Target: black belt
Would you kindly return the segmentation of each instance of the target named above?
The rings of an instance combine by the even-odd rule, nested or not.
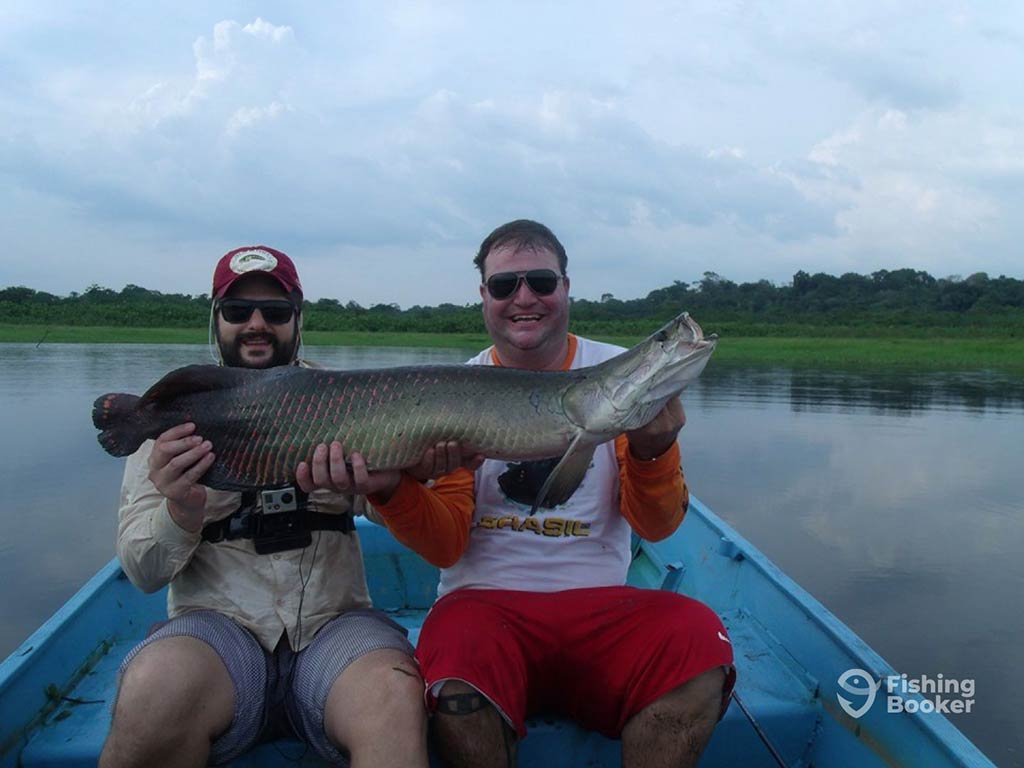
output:
[[[213,543],[225,540],[250,539],[256,535],[256,516],[261,513],[243,509],[227,517],[205,525],[202,530],[202,540]],[[303,512],[293,513],[301,523],[302,529],[307,531],[330,530],[348,533],[355,530],[355,523],[351,514],[330,514],[307,510]]]

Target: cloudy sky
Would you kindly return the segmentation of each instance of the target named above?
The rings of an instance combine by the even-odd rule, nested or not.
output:
[[[214,260],[229,248],[261,242],[295,257],[309,297],[411,305],[476,301],[475,248],[492,228],[512,218],[533,217],[551,225],[569,251],[574,296],[635,298],[675,280],[694,281],[707,269],[737,281],[787,282],[798,269],[840,273],[911,267],[942,276],[977,272],[1024,277],[1024,3],[927,1],[697,2],[336,3],[153,3],[4,0],[0,15],[0,285],[20,285],[65,295],[94,283],[120,290],[127,282],[170,292],[207,293]]]

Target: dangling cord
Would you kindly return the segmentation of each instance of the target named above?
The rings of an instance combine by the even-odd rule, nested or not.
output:
[[[291,364],[297,366],[301,367],[302,361],[303,345],[302,338],[301,303],[294,319],[294,324],[296,339],[296,347]]]
[[[210,317],[208,328],[208,345],[211,356],[217,365],[222,366],[224,361],[221,356],[219,344],[216,339],[215,328],[216,301],[211,302]]]
[[[298,648],[301,644],[302,628],[302,610],[306,588],[313,571],[322,533],[318,529],[308,573],[303,577],[302,569],[308,545],[303,549],[298,566],[300,583],[300,593],[297,617],[294,648]],[[299,650],[294,650],[287,677],[282,687],[284,697],[288,696],[293,682],[295,670],[298,663]],[[274,740],[273,744],[275,749],[281,757],[291,762],[300,763],[309,751],[309,745],[303,741],[303,750],[297,757],[285,754],[281,749],[278,743]]]

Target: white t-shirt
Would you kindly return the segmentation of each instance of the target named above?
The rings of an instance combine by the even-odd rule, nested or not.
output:
[[[521,494],[522,502],[509,497],[498,479],[505,473],[515,473],[512,463],[488,458],[475,474],[475,508],[467,548],[458,562],[442,571],[437,596],[462,588],[523,590],[546,592],[577,588],[624,585],[630,558],[631,527],[620,513],[619,469],[613,440],[598,446],[582,483],[567,502],[552,509],[541,508],[531,517],[532,498],[529,493]],[[577,337],[577,349],[570,369],[596,365],[624,351],[621,347]],[[474,365],[492,365],[492,348],[488,348],[467,362]]]

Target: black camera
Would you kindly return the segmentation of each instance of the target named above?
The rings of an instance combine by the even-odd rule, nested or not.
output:
[[[307,522],[307,503],[306,494],[299,493],[293,486],[261,491],[258,504],[253,518],[253,542],[256,553],[266,554],[294,549],[304,548],[313,541]]]

